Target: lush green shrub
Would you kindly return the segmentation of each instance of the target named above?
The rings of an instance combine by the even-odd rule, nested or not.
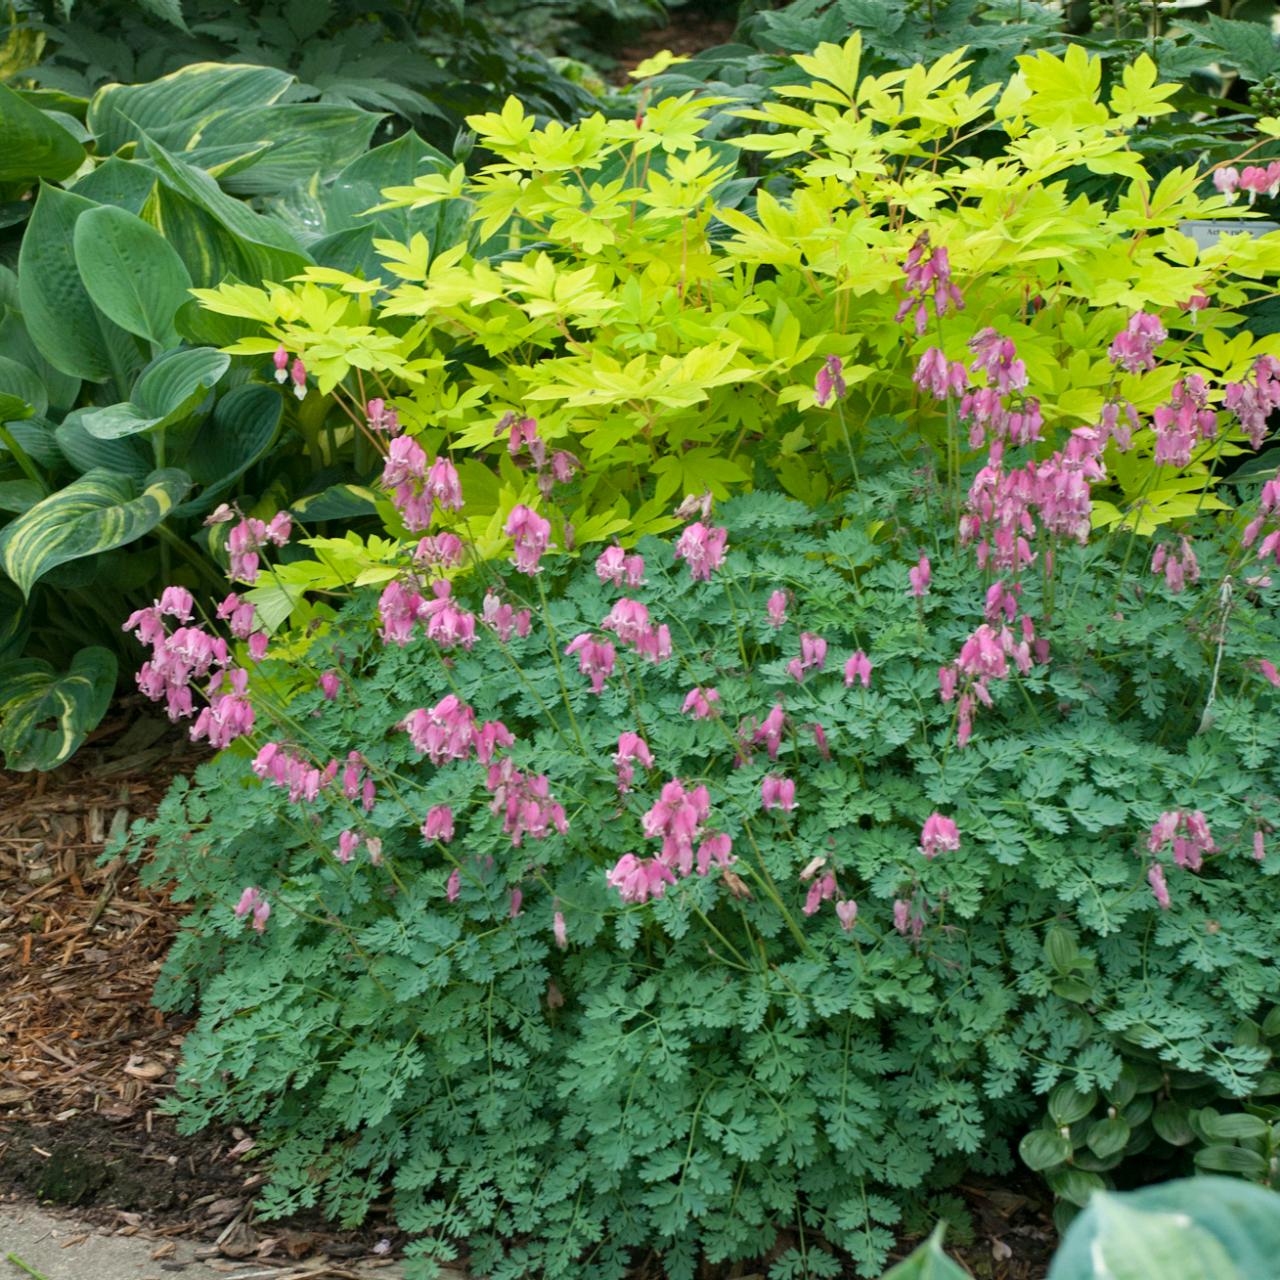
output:
[[[223,604],[250,656],[187,626],[193,602],[177,594],[129,621],[152,651],[148,691],[182,702],[215,673],[194,731],[229,749],[173,791],[133,848],[193,908],[158,989],[165,1006],[198,1006],[175,1105],[190,1128],[222,1116],[251,1124],[271,1164],[267,1213],[313,1204],[356,1222],[386,1183],[422,1258],[450,1258],[464,1242],[482,1275],[620,1276],[637,1250],[654,1250],[668,1276],[692,1276],[698,1262],[784,1251],[780,1274],[834,1274],[833,1249],[873,1276],[904,1217],[969,1170],[1007,1172],[1020,1148],[1065,1200],[1081,1204],[1119,1162],[1085,1164],[1132,1150],[1177,1160],[1178,1142],[1137,1116],[1136,1057],[1240,1100],[1259,1086],[1271,1055],[1248,1020],[1278,1001],[1274,829],[1280,823],[1278,623],[1268,569],[1280,548],[1280,481],[1234,480],[1215,509],[1203,493],[1156,545],[1117,521],[1090,535],[1095,493],[1132,453],[1130,407],[1118,394],[1085,426],[1044,424],[1014,344],[987,329],[960,362],[926,351],[915,376],[947,409],[946,444],[935,448],[916,411],[860,434],[854,489],[813,509],[768,491],[730,499],[711,516],[689,501],[680,538],[607,549],[595,562],[548,545],[553,526],[521,503],[502,513],[515,570],[439,522],[423,545],[391,541],[382,575],[274,646],[240,597]],[[1280,363],[1269,357],[1221,392],[1185,377],[1152,416],[1157,479],[1241,430],[1259,447],[1280,394]],[[400,513],[461,504],[455,471],[400,434],[390,446],[384,478]],[[1136,313],[1107,335],[1114,373],[1158,377],[1177,345],[1150,313]],[[270,580],[271,530],[241,522],[232,529],[233,574]],[[942,261],[917,246],[908,260],[915,296],[954,298]],[[834,356],[813,389],[837,413],[850,389]],[[510,421],[511,441],[536,459],[545,443],[530,420]],[[1117,1111],[1073,1149],[1096,1092]],[[566,478],[552,463],[542,477],[553,494]],[[1046,1094],[1054,1128],[1035,1128]]]
[[[544,440],[584,461],[588,477],[570,506],[549,513],[564,544],[568,524],[578,545],[670,528],[669,504],[683,495],[778,483],[806,502],[822,503],[853,479],[852,457],[880,414],[915,399],[932,444],[946,438],[946,415],[919,399],[911,374],[921,350],[940,341],[953,358],[987,324],[1013,335],[1035,378],[1046,422],[1067,427],[1095,420],[1113,386],[1144,413],[1156,409],[1181,375],[1237,378],[1278,340],[1240,332],[1242,308],[1272,292],[1280,237],[1229,236],[1199,251],[1182,229],[1189,218],[1248,215],[1251,206],[1219,196],[1209,172],[1181,168],[1153,182],[1129,138],[1137,119],[1161,116],[1175,87],[1155,84],[1152,63],[1141,58],[1103,104],[1100,64],[1080,52],[1025,60],[1005,91],[970,86],[958,54],[927,68],[862,78],[858,37],[795,59],[798,82],[745,114],[764,129],[726,144],[702,138],[715,99],[666,98],[636,118],[541,127],[515,102],[471,122],[494,161],[469,179],[461,167],[386,191],[387,211],[468,208],[472,242],[439,254],[425,242],[381,242],[373,279],[320,268],[290,288],[224,287],[199,294],[213,313],[266,328],[227,350],[263,358],[281,344],[315,374],[340,449],[363,437],[366,397],[385,399],[428,450],[450,449],[460,461],[468,493],[467,536],[488,555],[502,552],[504,515],[514,502],[540,503],[536,474],[493,426],[507,413],[536,415]],[[1115,521],[1141,503],[1143,533],[1214,499],[1213,451],[1184,468],[1152,470],[1154,438],[1145,434],[1099,496],[1097,520]],[[905,337],[896,317],[903,295],[901,261],[922,237],[944,252],[967,303]],[[284,567],[262,591],[273,597],[389,571],[385,541],[362,546],[348,537],[316,548],[316,559]],[[1161,372],[1115,372],[1106,348],[1130,308],[1155,309],[1178,338]],[[788,162],[791,186],[778,194],[733,175],[742,150]],[[816,403],[814,374],[830,353],[841,357],[850,393],[842,417]],[[1120,194],[1073,196],[1067,182],[1077,171],[1119,176]],[[993,141],[984,163],[950,151],[960,138],[985,132]]]

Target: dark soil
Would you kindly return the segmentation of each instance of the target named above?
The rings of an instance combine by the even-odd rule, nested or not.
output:
[[[609,74],[609,78],[620,85],[629,82],[628,73],[646,59],[663,50],[669,50],[678,55],[690,56],[732,41],[736,24],[731,20],[705,17],[679,10],[672,14],[672,22],[667,26],[638,34],[617,52],[618,65]]]

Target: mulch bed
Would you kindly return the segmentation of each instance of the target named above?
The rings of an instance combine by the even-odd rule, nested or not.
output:
[[[617,65],[608,75],[614,83],[625,84],[629,79],[628,73],[646,59],[663,50],[669,50],[678,55],[690,56],[732,41],[736,23],[730,20],[706,18],[676,10],[669,25],[640,33],[617,52]]]
[[[0,772],[0,1049],[0,1199],[26,1197],[77,1209],[81,1217],[122,1234],[204,1237],[209,1257],[261,1259],[277,1265],[368,1256],[383,1238],[398,1242],[399,1234],[375,1223],[362,1232],[327,1232],[318,1218],[255,1225],[250,1201],[263,1178],[242,1158],[247,1135],[238,1129],[185,1136],[156,1108],[171,1089],[187,1020],[151,1007],[152,989],[183,909],[139,882],[136,868],[119,859],[97,865],[106,845],[136,818],[152,813],[175,775],[192,769],[205,755],[139,699],[125,699],[69,763],[48,774]],[[335,1262],[314,1276],[345,1274]]]

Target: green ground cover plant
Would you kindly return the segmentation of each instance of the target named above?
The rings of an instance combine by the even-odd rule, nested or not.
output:
[[[250,594],[280,578],[279,549],[294,536],[331,555],[290,523],[221,511],[235,592],[204,607],[178,586],[126,622],[148,653],[141,684],[224,752],[174,790],[132,849],[193,908],[158,991],[165,1006],[198,1009],[173,1106],[187,1127],[229,1117],[252,1126],[268,1166],[267,1214],[313,1205],[354,1223],[389,1186],[422,1276],[459,1253],[483,1275],[621,1276],[642,1256],[674,1278],[694,1275],[700,1263],[770,1257],[776,1276],[877,1275],[898,1231],[927,1222],[964,1172],[1039,1168],[1066,1207],[1127,1176],[1125,1154],[1175,1170],[1192,1160],[1270,1180],[1276,932],[1270,841],[1280,819],[1274,566],[1280,546],[1280,485],[1264,454],[1280,392],[1280,360],[1262,353],[1238,379],[1211,382],[1181,367],[1182,345],[1153,311],[1113,311],[1104,349],[1111,376],[1089,421],[1052,420],[1019,341],[989,325],[952,347],[948,331],[970,313],[945,256],[921,234],[899,263],[894,312],[907,340],[926,318],[911,383],[920,395],[857,436],[855,482],[812,504],[764,488],[721,502],[690,494],[673,517],[678,533],[576,553],[551,519],[519,500],[501,512],[501,554],[472,538],[465,475],[379,406],[389,530],[380,571],[322,589],[303,627],[270,637]],[[1114,519],[1106,507],[1113,474],[1141,454],[1149,494],[1228,442],[1256,461],[1151,529],[1140,500]],[[564,464],[532,416],[499,420],[507,450],[537,472],[548,511],[570,509],[591,476]],[[817,369],[810,394],[837,423],[856,399],[848,361],[831,353]],[[1173,375],[1165,402],[1139,410],[1126,390],[1161,375]]]

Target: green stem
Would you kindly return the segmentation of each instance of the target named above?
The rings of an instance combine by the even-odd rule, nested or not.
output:
[[[25,1262],[15,1254],[11,1252],[6,1254],[6,1259],[8,1262],[24,1271],[35,1280],[49,1280],[46,1276]]]
[[[0,425],[0,441],[10,452],[21,469],[40,489],[43,495],[47,495],[48,489],[42,477],[29,456],[19,445],[6,426]]]

